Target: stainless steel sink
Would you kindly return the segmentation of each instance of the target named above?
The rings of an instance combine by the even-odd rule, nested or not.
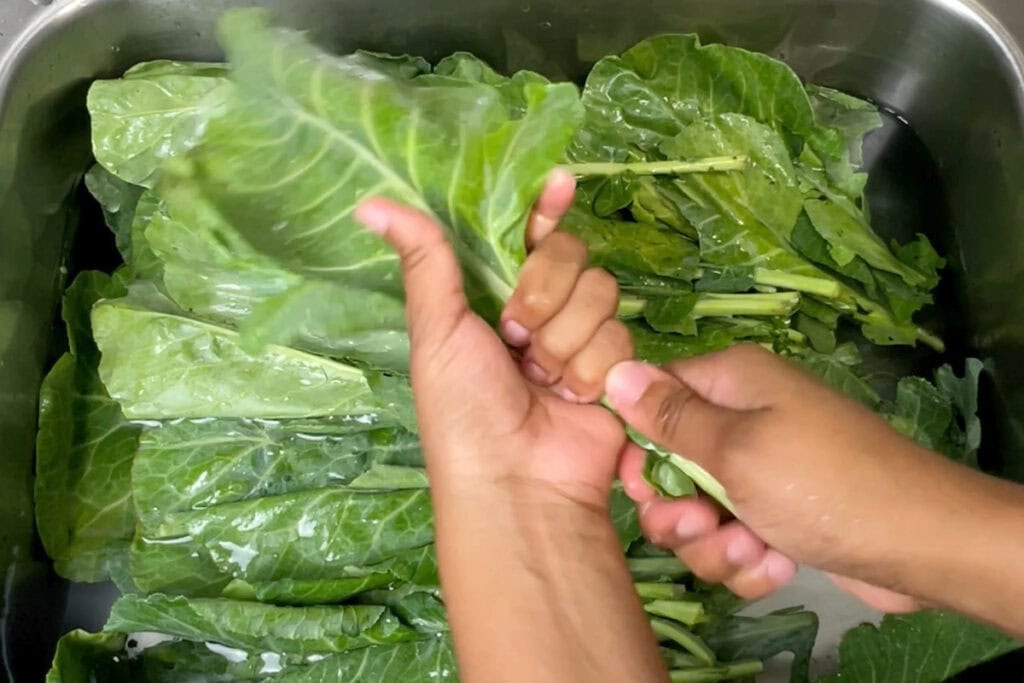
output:
[[[477,52],[500,69],[535,68],[556,77],[581,78],[592,61],[650,35],[668,31],[697,31],[708,41],[724,41],[784,58],[809,80],[870,97],[908,120],[916,136],[894,120],[870,144],[869,161],[876,175],[869,192],[877,223],[895,235],[924,230],[954,261],[933,323],[942,326],[954,359],[971,350],[986,359],[993,379],[985,387],[985,463],[998,470],[1005,461],[1024,461],[1024,185],[1024,59],[1013,35],[1024,37],[1024,1],[1003,0],[650,0],[642,5],[604,0],[492,0],[488,2],[371,0],[60,0],[49,6],[23,0],[2,0],[0,7],[0,567],[6,568],[3,604],[3,647],[8,675],[20,681],[41,681],[58,632],[67,625],[100,626],[107,596],[99,589],[70,588],[54,577],[33,533],[31,490],[37,390],[45,368],[61,349],[52,333],[61,284],[69,270],[104,265],[108,258],[95,213],[80,201],[79,180],[91,160],[84,94],[93,78],[116,75],[138,61],[160,57],[217,58],[213,24],[228,6],[262,4],[275,9],[284,22],[310,29],[316,38],[340,52],[360,47],[438,57],[459,48]],[[834,630],[843,622],[831,597],[816,604]],[[809,581],[798,595],[817,600],[822,591]],[[835,647],[831,634],[821,647]],[[1024,470],[1007,472],[1024,479]]]

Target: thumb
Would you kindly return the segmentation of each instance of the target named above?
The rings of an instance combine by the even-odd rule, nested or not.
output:
[[[418,344],[433,349],[445,342],[468,311],[459,264],[443,228],[431,217],[419,211],[385,199],[367,200],[356,209],[353,217],[370,231],[380,234],[394,247],[400,259],[406,297],[406,314],[410,337]]]
[[[709,403],[691,388],[675,377],[654,366],[636,361],[627,361],[614,366],[606,378],[606,396],[611,405],[628,424],[655,443],[699,464],[714,475],[724,440],[737,425],[741,413]]]

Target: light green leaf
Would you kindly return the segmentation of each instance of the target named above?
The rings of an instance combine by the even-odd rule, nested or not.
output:
[[[98,162],[109,171],[126,182],[151,188],[161,163],[192,148],[202,134],[210,109],[218,105],[231,89],[226,66],[211,64],[194,64],[160,61],[140,65],[126,73],[122,79],[96,81],[89,90],[88,107],[92,122],[93,149]]]
[[[93,311],[93,327],[97,344],[103,353],[99,372],[108,390],[130,419],[229,417],[291,418],[327,415],[375,414],[373,397],[362,373],[357,368],[285,347],[270,346],[258,355],[246,354],[239,345],[238,335],[230,329],[171,313],[147,309],[134,298],[100,303]]]
[[[421,489],[382,492],[327,488],[314,491],[286,494],[214,506],[210,508],[165,514],[159,525],[146,530],[145,541],[199,543],[222,573],[253,583],[289,579],[318,579],[351,576],[349,569],[378,563],[394,555],[429,544],[433,541],[432,513],[428,491]]]
[[[132,480],[140,518],[146,527],[154,527],[166,513],[199,509],[263,497],[348,485],[362,476],[374,465],[423,465],[418,437],[402,431],[385,429],[352,433],[343,431],[312,433],[304,429],[304,424],[260,420],[204,419],[169,422],[143,431],[132,471]]]
[[[400,294],[395,252],[355,222],[351,213],[360,200],[370,196],[388,196],[434,215],[451,230],[480,309],[494,313],[511,292],[519,265],[525,256],[523,230],[526,217],[551,167],[559,160],[581,114],[574,86],[531,83],[524,88],[528,108],[519,119],[511,115],[501,95],[491,86],[458,81],[446,88],[436,81],[400,80],[348,58],[333,58],[312,47],[296,32],[268,28],[264,12],[239,10],[224,16],[221,33],[238,86],[219,116],[209,123],[203,142],[177,170],[176,185],[192,185],[195,195],[204,196],[258,249],[301,275]]]

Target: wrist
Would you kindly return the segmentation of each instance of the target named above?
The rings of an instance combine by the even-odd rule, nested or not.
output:
[[[449,457],[431,457],[429,450],[426,457],[428,473],[435,498],[454,501],[516,504],[540,508],[560,508],[564,513],[577,512],[608,516],[612,479],[596,482],[570,472],[553,472],[542,464],[538,465],[531,461],[530,454],[501,452],[475,453],[473,457],[461,458]]]

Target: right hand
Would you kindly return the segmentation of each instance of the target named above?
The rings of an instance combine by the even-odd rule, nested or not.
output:
[[[606,393],[612,405],[629,424],[657,443],[700,464],[724,485],[741,521],[729,519],[708,497],[670,501],[659,499],[642,477],[644,453],[635,445],[627,449],[619,469],[627,493],[639,504],[644,531],[651,540],[673,551],[703,580],[727,585],[741,597],[758,600],[792,579],[798,561],[828,571],[839,585],[878,610],[893,612],[913,611],[918,602],[900,593],[910,592],[902,562],[912,558],[910,550],[921,545],[921,529],[934,529],[963,469],[923,449],[896,432],[870,410],[832,390],[796,366],[756,346],[741,346],[659,368],[633,361],[616,365],[607,378]]]

